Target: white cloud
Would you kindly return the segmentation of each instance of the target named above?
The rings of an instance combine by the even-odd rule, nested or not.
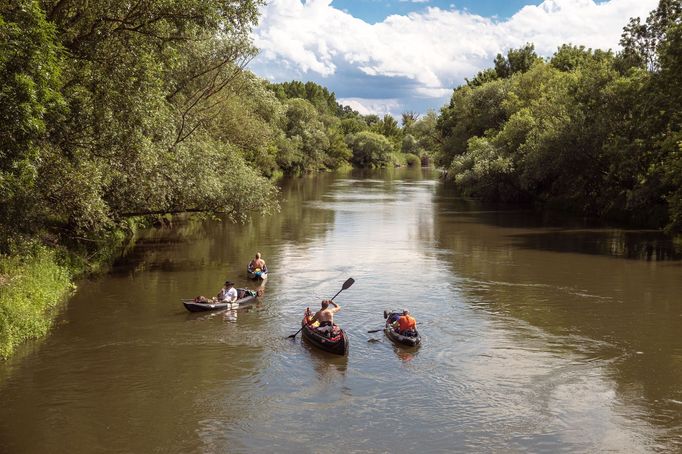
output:
[[[269,75],[279,74],[301,78],[343,78],[337,73],[341,67],[348,74],[354,73],[354,79],[384,77],[400,81],[399,90],[410,90],[400,96],[443,98],[457,85],[483,68],[490,67],[496,54],[532,41],[541,55],[550,56],[560,44],[569,43],[595,48],[616,48],[624,25],[632,16],[645,16],[656,7],[658,0],[613,0],[597,3],[592,0],[547,0],[539,5],[526,6],[507,20],[501,21],[453,9],[426,8],[423,12],[389,16],[380,23],[370,24],[331,6],[331,0],[272,0],[262,10],[261,23],[254,33],[255,44],[262,50],[256,66]],[[385,95],[393,99],[398,96]]]
[[[387,114],[391,114],[398,117],[402,107],[403,107],[398,99],[381,99],[359,98],[341,98],[337,100],[340,104],[349,106],[350,107],[363,115],[374,114],[381,116]]]

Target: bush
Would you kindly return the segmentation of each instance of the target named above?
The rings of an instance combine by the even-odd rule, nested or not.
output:
[[[405,155],[405,159],[408,166],[411,167],[420,166],[421,164],[421,159],[415,154],[409,153]]]
[[[346,141],[353,154],[352,160],[354,165],[361,167],[384,167],[389,163],[390,157],[390,153],[394,150],[391,142],[384,136],[380,134],[368,131],[364,131],[347,136]]]

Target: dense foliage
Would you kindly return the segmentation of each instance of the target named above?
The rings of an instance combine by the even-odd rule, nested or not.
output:
[[[240,146],[241,136],[226,138],[220,135],[214,120],[224,114],[232,99],[256,88],[241,68],[255,53],[247,38],[257,18],[258,1],[177,1],[155,0],[132,3],[101,1],[45,1],[21,0],[1,6],[2,48],[1,64],[3,119],[0,134],[0,189],[3,201],[0,218],[3,240],[47,231],[63,243],[106,236],[130,216],[187,211],[209,211],[227,213],[238,219],[255,210],[269,210],[273,205],[274,187],[246,162]],[[11,244],[4,243],[0,251],[9,251]]]
[[[643,25],[635,18],[625,27],[621,41],[622,51],[616,54],[569,45],[562,46],[546,61],[536,56],[532,44],[496,57],[494,69],[482,71],[464,85],[454,90],[450,103],[442,109],[436,124],[441,145],[437,161],[448,170],[448,176],[457,182],[463,193],[491,200],[540,203],[588,215],[627,221],[640,226],[665,227],[671,232],[682,232],[682,57],[682,8],[680,0],[662,0]]]
[[[286,173],[297,174],[314,171],[335,169],[352,164],[359,167],[378,167],[407,164],[414,165],[420,162],[419,157],[427,155],[436,149],[435,134],[435,113],[431,112],[423,118],[413,113],[404,113],[402,128],[391,115],[362,115],[346,106],[342,106],[336,100],[335,95],[316,83],[294,81],[277,84],[270,84],[270,88],[284,105],[285,113],[281,128],[284,132],[284,138],[280,140],[277,161],[279,168]],[[380,152],[370,152],[364,147],[370,142],[374,145],[380,142]],[[414,145],[406,149],[403,144],[406,139]],[[358,138],[371,138],[369,142]]]
[[[276,207],[275,186],[268,178],[281,173],[298,174],[342,167],[354,162],[349,136],[368,130],[389,136],[392,152],[401,152],[402,131],[390,115],[372,124],[354,110],[337,104],[334,93],[314,83],[269,84],[244,69],[256,52],[248,35],[256,23],[261,0],[154,0],[134,2],[55,0],[21,0],[0,5],[0,104],[0,195],[3,201],[0,207],[0,253],[11,252],[15,240],[43,235],[51,241],[88,248],[123,226],[130,217],[181,212],[225,213],[238,220],[254,211],[267,212]],[[362,160],[367,166],[388,165],[384,155],[376,161]],[[412,145],[410,153],[426,152]]]

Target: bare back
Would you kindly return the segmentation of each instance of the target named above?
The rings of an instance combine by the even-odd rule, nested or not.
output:
[[[333,323],[333,318],[334,314],[340,310],[339,306],[330,307],[332,306],[322,309],[315,313],[312,320],[322,322],[329,322]]]
[[[265,263],[264,260],[260,259],[253,259],[250,264],[250,268],[253,269],[259,268],[262,269],[265,267]]]

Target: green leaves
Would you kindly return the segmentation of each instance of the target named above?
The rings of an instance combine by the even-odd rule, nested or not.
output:
[[[354,165],[361,167],[383,167],[388,164],[391,152],[393,151],[393,144],[383,135],[368,131],[363,131],[356,134],[350,135],[346,137],[346,141],[353,154],[352,160]]]
[[[681,157],[682,103],[682,3],[678,0],[663,0],[644,25],[634,18],[625,29],[622,53],[615,57],[610,53],[568,45],[561,46],[547,64],[535,58],[531,45],[495,60],[495,78],[489,69],[454,91],[449,105],[442,109],[437,124],[441,145],[439,163],[446,166],[463,193],[495,200],[517,200],[554,205],[581,214],[624,220],[643,226],[666,227],[671,232],[682,232]]]

